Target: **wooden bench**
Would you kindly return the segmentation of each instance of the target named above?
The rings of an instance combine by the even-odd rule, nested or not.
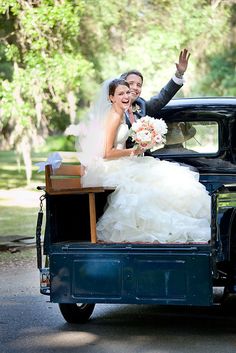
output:
[[[81,177],[84,173],[84,168],[82,165],[62,164],[60,167],[54,170],[51,165],[46,165],[45,170],[46,192],[50,195],[56,195],[79,194],[88,194],[89,200],[90,229],[91,239],[92,244],[97,242],[96,225],[96,216],[95,193],[105,192],[105,187],[82,187],[81,182]]]

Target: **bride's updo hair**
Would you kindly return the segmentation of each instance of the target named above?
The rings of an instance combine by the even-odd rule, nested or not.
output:
[[[117,79],[112,80],[109,85],[109,90],[108,94],[110,97],[110,95],[114,96],[116,88],[120,85],[124,85],[128,87],[129,89],[129,84],[123,79],[119,78],[115,78]]]

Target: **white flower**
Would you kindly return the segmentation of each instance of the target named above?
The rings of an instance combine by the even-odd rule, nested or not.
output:
[[[146,117],[143,117],[139,120],[143,120],[142,121],[147,123],[151,122],[152,118],[148,116],[144,116]]]
[[[165,142],[165,136],[164,136],[167,132],[167,126],[165,122],[161,119],[156,119],[146,116],[141,118],[136,122],[132,124],[130,132],[131,137],[134,142],[135,147],[143,149],[152,149],[157,148],[161,144]]]
[[[167,126],[164,120],[162,119],[154,119],[153,125],[154,124],[156,130],[158,130],[161,135],[163,135],[167,133]]]
[[[141,132],[137,132],[137,140],[140,140],[142,142],[149,142],[153,139],[152,138],[150,131],[144,130],[139,131]]]
[[[141,113],[141,111],[142,111],[140,106],[137,104],[134,105],[136,106],[132,106],[132,111],[134,112]]]
[[[139,119],[138,121],[133,123],[132,126],[132,130],[136,132],[141,124],[140,125]]]

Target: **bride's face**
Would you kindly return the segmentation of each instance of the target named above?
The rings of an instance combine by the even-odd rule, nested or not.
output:
[[[118,85],[115,90],[114,95],[111,95],[110,98],[112,104],[116,105],[116,107],[121,109],[125,111],[126,110],[128,109],[131,103],[131,94],[130,90],[127,86],[123,85]]]

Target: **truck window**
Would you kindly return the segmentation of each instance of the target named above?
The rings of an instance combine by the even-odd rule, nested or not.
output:
[[[219,127],[217,121],[191,121],[185,122],[182,121],[178,122],[168,122],[168,131],[166,135],[166,143],[156,150],[156,154],[185,154],[189,153],[194,154],[206,154],[208,155],[217,154],[219,147]]]

